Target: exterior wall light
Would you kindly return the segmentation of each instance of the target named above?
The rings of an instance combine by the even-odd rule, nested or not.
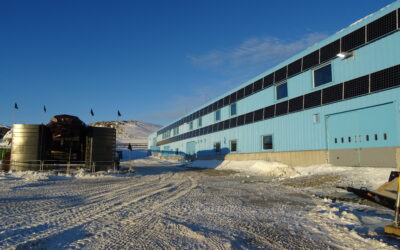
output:
[[[338,54],[337,53],[337,57],[342,58],[340,59],[345,59],[353,56],[355,54],[352,52],[342,52]]]

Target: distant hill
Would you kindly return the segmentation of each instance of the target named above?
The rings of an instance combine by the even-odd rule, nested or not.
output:
[[[96,127],[108,127],[116,129],[117,137],[117,143],[147,143],[147,138],[149,134],[155,131],[161,127],[161,126],[149,123],[138,121],[104,121],[100,122],[96,122],[89,125]]]

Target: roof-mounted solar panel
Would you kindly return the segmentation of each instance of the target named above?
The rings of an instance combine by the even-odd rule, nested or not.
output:
[[[381,37],[397,29],[397,15],[396,11],[394,11],[374,21],[367,25],[367,41],[369,42],[373,40]]]
[[[275,72],[275,82],[279,82],[287,78],[287,66],[284,67],[280,69]]]
[[[321,48],[320,54],[321,53],[320,57],[321,63],[329,60],[336,57],[339,52],[340,54],[340,39],[339,39]]]
[[[370,93],[369,92],[369,74],[365,76],[361,77],[348,81],[344,83],[344,98],[346,99]]]
[[[318,64],[319,64],[319,50],[317,50],[315,51],[304,57],[303,56],[303,61],[302,70],[304,71]]]
[[[366,30],[364,25],[363,27],[357,30],[356,30],[349,34],[341,38],[341,50],[342,52],[346,52],[354,49],[360,46],[365,44],[365,38]]]
[[[302,60],[301,58],[293,62],[288,65],[288,77],[290,77],[296,74],[301,72],[302,64]]]

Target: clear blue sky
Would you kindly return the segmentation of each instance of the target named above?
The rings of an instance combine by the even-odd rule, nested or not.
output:
[[[231,89],[327,36],[332,34],[357,20],[389,4],[394,0],[339,0],[331,1],[311,0],[303,1],[231,0],[227,1],[209,0],[194,1],[180,0],[163,1],[77,0],[2,0],[0,4],[0,124],[25,123],[47,123],[51,116],[65,113],[79,116],[85,122],[115,120],[117,110],[121,111],[123,120],[140,120],[164,125],[190,110]],[[14,102],[18,102],[19,110],[13,110]],[[92,107],[95,113],[93,118],[88,114]],[[43,113],[43,105],[47,107],[47,113]]]

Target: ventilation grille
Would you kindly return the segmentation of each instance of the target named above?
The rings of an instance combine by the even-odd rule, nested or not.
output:
[[[355,49],[355,48],[365,44],[365,26],[363,26],[363,27],[345,36],[341,39],[341,50],[344,52]]]
[[[337,54],[340,53],[340,39],[339,39],[321,48],[321,55],[320,60],[321,58],[321,63],[333,58],[336,57]]]
[[[389,33],[397,29],[396,12],[397,11],[394,11],[382,17],[367,25],[367,38],[368,42],[372,40],[376,39]]]
[[[362,95],[367,94],[369,91],[369,75],[361,77],[345,82],[344,85],[344,97],[345,99]]]
[[[289,112],[294,112],[299,111],[303,109],[303,96],[299,96],[299,97],[294,98],[290,100],[289,101]]]
[[[304,71],[318,64],[319,64],[319,50],[318,50],[314,52],[304,57],[303,56],[303,61],[302,70]]]
[[[305,95],[304,98],[304,108],[310,108],[318,106],[322,105],[321,104],[321,90],[314,92]]]
[[[276,116],[282,115],[287,113],[288,111],[288,101],[286,101],[276,104]]]
[[[322,98],[322,103],[325,104],[333,102],[342,100],[343,98],[343,84],[340,84],[336,85],[323,89]]]
[[[398,65],[393,67],[373,73],[371,75],[371,92],[372,92],[400,85],[400,65]]]

